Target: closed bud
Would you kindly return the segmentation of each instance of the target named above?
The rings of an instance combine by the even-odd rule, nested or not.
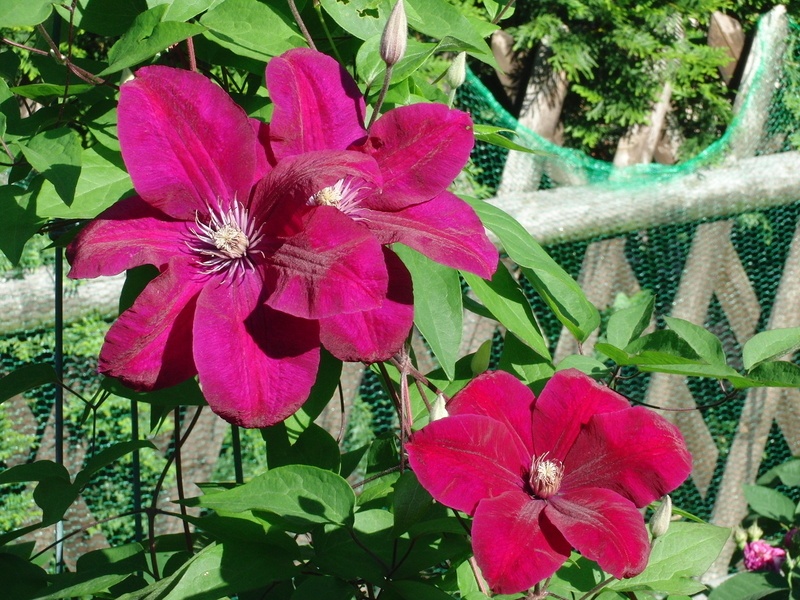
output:
[[[670,495],[666,495],[650,520],[650,527],[653,538],[657,538],[663,536],[668,530],[671,521],[672,511],[672,504]]]
[[[449,86],[453,89],[460,87],[464,82],[466,78],[466,52],[459,52],[449,67],[446,74],[446,79]]]
[[[404,55],[406,50],[408,33],[406,13],[404,9],[403,0],[397,0],[397,1],[389,17],[382,35],[380,46],[380,54],[383,61],[389,66],[393,66],[401,60]]]
[[[757,522],[754,522],[746,531],[749,539],[753,541],[758,540],[762,538],[764,534],[763,530],[758,526]]]
[[[748,536],[746,531],[739,525],[736,525],[733,530],[733,537],[735,542],[737,546],[740,550],[744,548],[748,541]]]
[[[431,408],[430,417],[430,422],[431,422],[450,416],[446,408],[446,402],[444,397],[441,393],[437,395],[433,405]]]

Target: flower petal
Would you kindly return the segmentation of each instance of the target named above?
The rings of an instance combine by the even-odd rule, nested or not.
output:
[[[301,218],[303,229],[288,239],[268,257],[265,282],[271,292],[266,304],[277,310],[303,318],[319,319],[342,313],[353,313],[380,307],[386,297],[388,285],[388,276],[381,246],[367,228],[353,221],[333,207],[321,206],[305,212]]]
[[[630,408],[630,404],[621,396],[576,369],[567,369],[556,373],[542,391],[536,403],[533,414],[534,447],[537,457],[547,452],[551,458],[563,461],[576,439],[582,427],[597,413],[614,412]]]
[[[318,325],[314,322],[300,319],[274,311],[261,304],[262,285],[259,277],[252,274],[230,285],[208,285],[197,300],[197,315],[194,325],[194,355],[203,392],[212,410],[227,421],[245,427],[265,427],[283,420],[295,412],[305,401],[315,380],[319,361]]]
[[[266,73],[267,85],[274,107],[270,128],[271,144],[277,160],[314,150],[335,149],[343,150],[366,136],[364,126],[365,102],[357,86],[347,71],[334,59],[321,53],[305,48],[296,48],[274,58],[268,63]]]
[[[446,408],[450,415],[461,415],[470,414],[486,416],[502,423],[515,439],[521,455],[533,456],[533,448],[531,424],[532,412],[535,398],[531,390],[511,374],[501,371],[493,371],[479,375],[449,401]]]
[[[443,192],[431,200],[395,211],[376,210],[370,207],[360,208],[359,214],[383,244],[399,242],[411,247],[439,263],[476,274],[484,278],[491,278],[498,264],[498,251],[485,234],[483,225],[471,207],[458,197],[448,192]]]
[[[613,491],[601,488],[581,488],[558,493],[548,499],[544,514],[563,535],[570,544],[587,558],[597,562],[603,570],[618,578],[631,577],[641,573],[647,565],[650,549],[649,541],[642,515],[631,502]]]
[[[474,143],[473,122],[467,113],[449,108],[443,104],[419,103],[390,110],[379,118],[370,130],[368,139],[361,149],[374,157],[378,163],[384,178],[384,191],[382,201],[386,208],[398,209],[431,199],[445,190],[454,180],[468,161]]]
[[[542,518],[543,501],[534,500],[522,492],[509,492],[497,497],[481,501],[476,509],[471,532],[476,562],[493,591],[499,594],[512,594],[526,590],[555,573],[570,555],[571,548],[559,531],[552,526],[548,520]]]
[[[475,415],[460,415],[447,417],[433,422],[413,434],[410,442],[406,444],[410,464],[422,486],[437,500],[447,506],[472,514],[479,502],[506,492],[523,490],[523,474],[530,466],[530,455],[516,451],[515,440],[505,424],[487,417]]]
[[[114,275],[139,265],[150,264],[162,269],[172,256],[183,252],[185,248],[186,222],[174,221],[138,197],[134,196],[121,200],[100,214],[85,227],[67,248],[67,257],[72,267],[68,276],[75,279]]]
[[[189,348],[192,343],[192,322],[194,318],[196,300],[203,284],[192,280],[192,268],[174,258],[162,273],[149,283],[130,308],[123,312],[107,333],[99,358],[99,371],[122,380],[125,384],[137,390],[151,390],[172,386],[185,380],[197,373]]]
[[[246,201],[253,184],[265,174],[266,161],[259,157],[256,134],[245,113],[222,89],[200,74],[189,71],[160,66],[150,66],[138,70],[135,79],[122,86],[119,104],[119,136],[124,160],[137,191],[144,199],[171,216],[186,219],[194,218],[194,212],[219,199]]]
[[[644,506],[677,488],[691,474],[692,460],[679,429],[662,417],[643,407],[634,407],[625,410],[595,415],[579,435],[564,462],[566,474],[561,489],[570,489],[580,487],[602,487],[610,489],[629,499],[638,507]]]
[[[357,313],[335,315],[320,321],[320,335],[322,343],[334,356],[345,361],[372,363],[387,360],[400,350],[413,324],[413,294],[410,274],[398,257],[393,252],[383,248],[389,275],[389,280],[387,297],[379,308]]]

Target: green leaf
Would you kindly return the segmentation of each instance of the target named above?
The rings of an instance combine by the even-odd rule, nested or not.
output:
[[[682,339],[686,341],[702,360],[712,365],[726,365],[726,359],[721,341],[714,335],[702,327],[685,320],[671,317],[665,317],[665,320],[670,329],[676,332]]]
[[[746,387],[756,386],[777,387],[800,387],[800,367],[792,363],[784,361],[776,361],[772,362],[763,362],[758,364],[751,369],[748,374],[748,378],[752,384]]]
[[[305,600],[317,598],[328,600],[355,600],[356,596],[356,592],[353,586],[344,580],[325,575],[320,576],[316,574],[309,577],[300,583],[292,595],[290,600]]]
[[[310,465],[338,473],[340,465],[340,454],[338,445],[331,435],[323,428],[311,422],[306,429],[297,437],[296,441],[292,444],[275,460],[273,459],[274,453],[270,457],[270,468],[292,464]]]
[[[556,371],[560,371],[574,368],[594,378],[601,378],[606,377],[609,373],[609,368],[605,364],[594,358],[588,356],[578,355],[569,355],[556,365]]]
[[[749,372],[759,364],[781,356],[800,347],[800,328],[787,328],[761,332],[749,339],[744,345],[742,351],[744,368]]]
[[[457,271],[432,261],[423,255],[403,245],[395,244],[393,248],[411,273],[414,293],[414,321],[430,347],[450,381],[455,377],[455,363],[457,359],[462,335],[463,309],[459,276]]]
[[[56,192],[66,205],[72,204],[81,170],[81,157],[82,151],[80,138],[75,130],[64,128],[59,128],[41,133],[35,136],[25,145],[20,146],[22,152],[32,167],[42,174],[45,178],[53,184]]]
[[[74,26],[83,30],[101,35],[117,37],[123,34],[131,25],[138,14],[145,11],[148,7],[146,0],[78,0],[74,14],[70,15],[70,11],[59,3],[54,8],[68,23],[71,16]]]
[[[93,148],[85,149],[82,154],[82,167],[73,202],[70,206],[65,205],[50,182],[45,181],[35,199],[37,216],[47,218],[89,219],[94,217],[124,196],[132,193],[132,183],[124,167],[121,156],[117,153],[112,153],[100,146]]]
[[[147,60],[168,47],[196,34],[203,32],[205,28],[198,24],[169,21],[162,21],[169,6],[162,4],[146,11],[137,16],[132,25],[118,41],[113,45],[108,54],[109,66],[98,75],[105,76],[136,65]]]
[[[386,589],[393,594],[389,597],[393,599],[412,600],[452,600],[452,596],[441,590],[432,583],[424,583],[420,581],[404,580],[388,581]]]
[[[758,600],[764,598],[771,597],[775,600],[784,599],[788,596],[788,586],[785,578],[777,573],[765,573],[748,572],[736,574],[709,593],[709,600]]]
[[[394,523],[393,527],[394,535],[398,537],[423,518],[433,505],[433,498],[420,484],[413,472],[405,471],[394,485],[393,504]]]
[[[787,486],[800,486],[800,459],[795,458],[778,465],[770,469],[756,480],[759,485],[774,485],[780,482]]]
[[[609,319],[606,331],[606,339],[609,344],[621,349],[626,347],[630,342],[639,337],[649,324],[654,310],[655,300],[653,294],[648,294],[644,301],[637,302],[628,307],[615,311]]]
[[[74,483],[78,488],[82,488],[89,482],[91,478],[96,472],[129,453],[145,448],[156,449],[156,446],[150,440],[131,440],[133,441],[120,442],[106,448],[92,457],[88,460],[85,467],[76,475]]]
[[[58,478],[68,482],[70,481],[69,473],[63,465],[47,460],[40,460],[30,463],[26,463],[14,466],[5,470],[0,473],[0,484],[32,482],[38,482],[52,478]]]
[[[368,39],[361,45],[356,58],[356,68],[360,79],[370,85],[374,82],[382,82],[385,75],[386,65],[381,58],[379,52],[381,35],[377,35]],[[391,81],[395,84],[409,77],[421,67],[434,53],[438,49],[438,44],[421,42],[409,38],[406,52],[401,60],[393,67]]]
[[[62,519],[67,510],[80,494],[77,487],[60,477],[53,477],[41,480],[34,490],[33,497],[35,502],[42,510],[42,526],[54,524]]]
[[[785,495],[771,488],[758,485],[747,485],[744,487],[745,497],[752,510],[763,516],[777,521],[783,524],[791,524],[794,519],[795,503]]]
[[[3,582],[3,593],[5,597],[10,599],[25,600],[37,597],[47,586],[47,573],[40,567],[18,556],[4,552],[0,554],[0,578]]]
[[[46,100],[62,96],[68,91],[70,96],[87,92],[95,88],[93,85],[85,84],[78,84],[70,85],[68,89],[62,85],[43,83],[18,86],[10,88],[13,93],[26,98],[37,100]]]
[[[671,524],[667,533],[655,540],[647,567],[644,572],[633,578],[616,581],[608,586],[613,591],[651,591],[667,593],[692,595],[704,589],[703,585],[691,578],[702,576],[720,553],[730,534],[730,529],[706,524],[678,522]]]
[[[263,473],[247,483],[227,491],[193,499],[192,503],[205,508],[229,512],[241,512],[250,510],[263,511],[281,516],[293,526],[292,532],[308,532],[316,525],[326,523],[342,525],[352,522],[355,496],[349,485],[344,479],[329,471],[305,465],[288,465]]]
[[[600,316],[597,310],[588,300],[577,283],[557,264],[519,223],[502,210],[484,201],[466,197],[464,199],[476,212],[485,226],[491,230],[499,239],[504,249],[512,260],[522,268],[524,273],[539,294],[561,323],[580,341],[585,341],[588,337],[600,324]]]
[[[500,264],[490,282],[470,273],[463,271],[462,275],[471,288],[473,292],[498,321],[519,338],[526,343],[538,354],[547,360],[551,358],[547,345],[536,323],[529,303],[518,283],[505,266]]]
[[[526,147],[514,142],[501,133],[510,133],[515,135],[514,131],[506,128],[493,126],[484,124],[474,124],[473,129],[476,140],[511,150],[519,151],[532,154],[547,154],[543,151]]]
[[[0,28],[6,28],[38,25],[46,20],[50,14],[52,6],[59,0],[3,0],[0,3]]]
[[[207,38],[239,55],[264,62],[294,47],[307,45],[289,15],[277,9],[278,3],[265,3],[254,0],[226,0],[204,14],[199,22],[209,30],[204,34]]]
[[[30,364],[19,368],[0,379],[0,403],[5,402],[15,396],[23,393],[42,385],[58,383],[58,379],[52,366],[47,364]]]
[[[3,217],[0,221],[0,249],[14,266],[18,265],[23,253],[25,245],[47,220],[36,215],[36,204],[32,199],[32,193],[14,185],[0,186],[0,213]]]
[[[166,3],[169,7],[165,16],[165,20],[176,21],[186,21],[196,16],[202,12],[209,10],[220,4],[224,0],[148,0],[148,6],[152,8],[157,5]]]
[[[342,362],[323,349],[321,356],[317,377],[307,400],[297,412],[285,420],[286,427],[291,439],[294,440],[317,418],[336,395],[342,371]]]
[[[512,333],[506,333],[502,353],[500,357],[498,368],[514,375],[526,384],[535,384],[549,379],[555,371],[550,358],[546,359],[532,349]]]

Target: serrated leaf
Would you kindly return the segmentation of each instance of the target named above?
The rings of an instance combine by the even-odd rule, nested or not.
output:
[[[606,331],[606,339],[609,344],[621,349],[626,347],[630,342],[639,337],[649,324],[654,310],[655,300],[653,294],[649,294],[645,300],[614,312],[609,319]]]
[[[58,383],[58,379],[52,366],[47,364],[30,364],[21,367],[0,379],[0,403],[4,402],[17,395],[43,385],[49,384]]]
[[[278,515],[293,525],[295,532],[307,532],[317,525],[326,523],[342,525],[352,522],[355,503],[355,495],[347,482],[332,472],[314,467],[302,465],[290,465],[271,470],[256,477],[248,483],[230,490],[193,499],[191,503],[206,508],[228,512],[262,511]]]
[[[226,0],[204,14],[199,22],[207,28],[206,37],[239,55],[258,60],[263,62],[294,47],[306,45],[304,40],[287,14],[277,9],[278,4],[267,4],[253,0]]]
[[[484,201],[466,197],[464,199],[476,212],[485,226],[497,236],[511,259],[520,266],[532,285],[561,323],[580,341],[585,341],[588,337],[600,324],[600,316],[598,310],[588,300],[578,284],[559,266],[515,219],[500,209]]]
[[[411,274],[414,293],[414,321],[430,347],[450,381],[455,377],[455,363],[457,359],[462,335],[463,309],[459,276],[457,271],[433,261],[418,252],[399,244],[395,244],[394,249]]]
[[[170,46],[205,31],[203,26],[197,24],[172,21],[162,21],[169,6],[162,4],[146,11],[137,16],[131,26],[112,47],[108,54],[109,66],[101,72],[99,76],[105,76],[134,66],[149,59]]]
[[[763,516],[774,520],[784,524],[791,524],[794,518],[795,504],[790,498],[774,489],[759,485],[744,485],[745,497],[752,510]]]
[[[528,345],[538,354],[547,360],[551,358],[545,341],[535,322],[531,307],[518,283],[502,264],[495,272],[490,282],[470,273],[464,271],[462,275],[476,296],[491,313],[495,319]]]
[[[64,128],[60,128],[43,132],[35,136],[26,145],[20,145],[21,151],[30,164],[49,181],[53,184],[56,192],[64,203],[68,205],[72,204],[81,170],[81,161],[82,151],[80,138],[75,130]]]
[[[50,14],[52,7],[59,0],[3,0],[0,4],[0,28],[6,28],[38,25],[46,20]]]
[[[759,364],[779,357],[791,351],[800,347],[800,328],[787,328],[767,331],[756,334],[745,343],[742,350],[744,369],[749,371]]]
[[[705,524],[677,522],[671,524],[666,534],[656,539],[653,546],[647,568],[638,576],[613,582],[607,587],[616,591],[650,591],[691,595],[703,590],[705,586],[690,578],[702,576],[719,555],[730,534],[730,529]]]

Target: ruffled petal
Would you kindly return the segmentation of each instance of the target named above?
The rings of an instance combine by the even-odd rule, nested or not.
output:
[[[266,73],[267,85],[274,107],[270,130],[271,145],[278,160],[290,156],[314,150],[335,149],[343,150],[365,137],[366,133],[364,128],[365,102],[356,84],[346,70],[334,59],[321,53],[305,48],[296,48],[274,58],[268,63]]]
[[[273,308],[302,318],[319,319],[342,313],[353,313],[380,307],[386,298],[388,286],[388,275],[381,246],[367,228],[354,222],[333,207],[322,206],[306,212],[301,216],[302,228],[299,233],[285,240],[267,259],[265,284],[270,293],[266,303]]]
[[[493,371],[479,375],[449,401],[446,408],[450,415],[464,415],[469,414],[486,416],[502,423],[514,438],[521,456],[533,457],[533,436],[531,428],[532,411],[535,399],[530,389],[512,375],[502,371]]]
[[[647,565],[650,549],[649,539],[642,516],[638,510],[629,500],[610,490],[599,488],[582,488],[559,493],[549,498],[544,514],[563,535],[569,543],[585,557],[598,563],[603,570],[618,578],[631,577],[641,573]]]
[[[572,489],[582,487],[602,487],[610,489],[629,499],[638,507],[644,506],[677,488],[691,473],[692,459],[678,428],[660,416],[643,407],[635,407],[624,410],[594,416],[579,435],[564,462],[566,474],[561,489]]]
[[[195,212],[220,199],[246,201],[252,185],[264,175],[265,160],[259,157],[256,133],[245,113],[222,89],[200,74],[189,71],[160,66],[150,66],[138,70],[135,79],[122,86],[118,110],[120,143],[124,160],[137,191],[145,200],[173,217],[191,219]]]
[[[449,507],[473,514],[479,501],[512,491],[521,492],[524,486],[523,474],[530,468],[530,455],[518,452],[514,437],[505,424],[487,417],[475,415],[460,415],[447,417],[433,422],[413,434],[410,442],[406,444],[410,464],[420,483],[436,500]]]
[[[494,592],[500,594],[512,594],[526,590],[555,573],[570,555],[571,547],[558,530],[542,517],[543,501],[534,500],[522,492],[509,492],[500,496],[481,501],[475,512],[471,533],[475,558],[483,575]]]
[[[483,225],[471,207],[458,197],[448,192],[443,192],[429,201],[395,211],[376,210],[367,206],[359,210],[359,215],[383,244],[400,242],[420,252],[438,263],[470,272],[487,279],[495,272],[498,262],[498,251],[485,234]]]
[[[390,110],[376,121],[370,130],[368,139],[361,149],[374,157],[378,163],[384,178],[384,190],[381,201],[385,210],[396,210],[431,199],[445,190],[454,180],[468,161],[474,143],[473,122],[467,113],[449,108],[443,104],[419,103]]]
[[[99,371],[122,380],[127,386],[140,391],[158,389],[175,385],[193,376],[197,372],[189,349],[192,345],[192,324],[194,317],[196,300],[203,284],[192,280],[192,269],[177,259],[173,259],[162,273],[149,283],[130,308],[123,312],[107,333],[99,358]]]
[[[537,456],[547,452],[551,458],[563,461],[576,439],[581,429],[594,414],[630,409],[630,404],[624,398],[576,369],[567,369],[556,373],[546,385],[538,398],[533,413],[534,449]]]
[[[258,274],[254,273],[230,285],[208,285],[197,300],[197,317],[194,324],[195,343],[193,350],[202,390],[212,410],[226,420],[243,427],[265,427],[283,420],[295,412],[305,401],[315,380],[319,362],[319,341],[317,323],[296,318],[270,309],[261,303],[263,288]]]
[[[389,275],[389,280],[387,297],[379,308],[364,312],[337,315],[320,320],[320,335],[322,343],[334,356],[345,361],[372,363],[386,360],[398,352],[406,339],[413,324],[413,292],[410,274],[398,257],[392,252],[384,248],[384,254]]]
[[[76,279],[113,275],[147,263],[162,269],[171,257],[184,251],[187,227],[185,222],[173,220],[138,197],[129,197],[118,202],[106,210],[88,224],[68,247],[66,254],[71,266],[69,277]]]

